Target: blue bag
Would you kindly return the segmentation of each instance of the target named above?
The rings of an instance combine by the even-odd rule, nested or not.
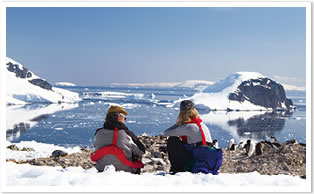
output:
[[[210,173],[214,175],[218,175],[219,173],[218,171],[222,164],[223,158],[222,150],[220,149],[216,149],[209,146],[200,146],[192,147],[191,145],[187,144],[185,146],[187,150],[191,151],[192,152],[195,163],[192,168],[192,173],[199,173],[199,172],[207,174]]]

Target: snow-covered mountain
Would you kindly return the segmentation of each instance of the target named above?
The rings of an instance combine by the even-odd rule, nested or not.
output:
[[[21,64],[8,57],[6,58],[7,74],[7,81],[6,85],[7,89],[6,88],[7,94],[7,104],[23,104],[37,102],[49,102],[53,103],[68,102],[75,102],[80,100],[78,93],[73,92],[60,88],[54,87],[49,83],[32,72],[30,71]]]
[[[291,100],[286,98],[285,91],[282,85],[274,81],[259,73],[253,72],[237,72],[211,85],[204,89],[200,92],[195,94],[189,98],[185,98],[191,100],[201,109],[203,108],[213,110],[262,110],[289,109],[294,108],[293,104]],[[180,102],[185,99],[179,99],[174,102],[174,106]]]

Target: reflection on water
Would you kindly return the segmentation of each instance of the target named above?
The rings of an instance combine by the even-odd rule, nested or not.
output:
[[[289,111],[283,112],[279,112],[273,111],[275,112],[267,112],[261,115],[257,115],[245,120],[242,118],[240,118],[233,120],[228,121],[229,126],[235,126],[239,137],[242,138],[249,139],[264,140],[270,137],[275,135],[276,132],[279,132],[284,128],[286,120],[289,117],[294,113]]]
[[[6,139],[10,141],[11,141],[16,138],[18,138],[22,135],[29,129],[33,127],[40,122],[46,119],[52,114],[60,111],[69,110],[78,107],[78,105],[77,104],[69,103],[62,103],[60,104],[30,104],[22,106],[20,105],[14,106],[16,105],[7,106],[6,109],[7,120],[6,124],[7,126],[6,135]]]
[[[26,130],[30,128],[30,124],[28,123],[17,123],[19,124],[14,124],[13,128],[12,129],[8,129],[6,132],[6,136],[7,140],[14,140],[12,139],[17,138],[19,137],[26,132]]]
[[[291,129],[291,122],[296,122],[295,118],[291,118],[295,121],[290,121],[289,126],[285,126],[290,117],[295,113],[287,110],[287,112],[283,111],[265,112],[267,111],[241,111],[237,112],[235,111],[231,112],[223,111],[213,111],[206,114],[200,115],[205,124],[210,128],[213,138],[219,140],[221,146],[227,146],[228,140],[233,137],[237,143],[251,139],[258,141],[267,139],[272,136],[276,136],[280,141],[284,141],[290,138],[301,135],[302,139],[301,140],[303,143],[303,138],[305,135],[302,130],[297,129],[299,128]]]

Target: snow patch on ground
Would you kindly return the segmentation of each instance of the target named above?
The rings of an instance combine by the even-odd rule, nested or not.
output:
[[[80,152],[80,147],[77,146],[68,148],[62,147],[57,145],[51,144],[42,143],[34,141],[22,141],[18,143],[12,143],[7,141],[6,145],[7,147],[13,144],[14,144],[20,149],[24,148],[23,147],[27,148],[31,148],[35,150],[36,151],[13,151],[9,149],[6,149],[6,158],[9,159],[14,159],[18,161],[21,160],[29,160],[37,158],[46,157],[50,157],[52,152],[55,150],[61,150],[66,152],[69,154],[77,152]]]
[[[108,166],[103,173],[98,173],[95,168],[85,170],[80,167],[69,167],[64,169],[61,167],[35,166],[27,164],[17,164],[10,162],[6,162],[6,178],[7,186],[17,189],[21,186],[65,186],[70,190],[76,187],[83,187],[87,189],[86,191],[92,192],[89,187],[99,186],[107,191],[128,191],[165,191],[169,192],[172,189],[177,192],[182,191],[188,191],[192,192],[201,191],[228,191],[226,186],[234,186],[243,191],[262,191],[270,187],[274,187],[271,189],[286,189],[287,192],[296,189],[299,191],[304,191],[310,183],[306,180],[296,177],[285,175],[278,175],[274,176],[262,175],[256,172],[240,174],[221,174],[217,175],[205,174],[194,174],[186,172],[171,175],[165,172],[149,173],[144,173],[140,175],[136,175],[125,172],[116,172],[113,166]],[[33,141],[24,141],[16,144],[19,149],[25,147],[32,148],[36,151],[25,152],[27,151],[13,151],[6,148],[6,158],[20,160],[32,159],[40,157],[49,157],[53,151],[59,149],[69,153],[80,152],[80,147],[66,148],[51,144],[40,143]],[[155,190],[144,190],[152,186]],[[13,143],[7,142],[7,147]]]

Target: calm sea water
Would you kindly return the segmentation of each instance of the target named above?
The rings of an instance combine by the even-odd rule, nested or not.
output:
[[[7,123],[8,127],[7,132],[7,140],[12,142],[29,141],[33,140],[40,142],[60,145],[65,146],[86,146],[93,147],[93,137],[96,129],[102,127],[107,109],[112,104],[118,104],[123,106],[130,113],[127,117],[126,125],[137,135],[144,133],[148,135],[161,135],[163,131],[175,123],[179,111],[177,107],[172,108],[166,107],[174,100],[193,95],[196,91],[192,89],[180,88],[148,88],[126,87],[67,87],[67,89],[81,93],[79,94],[85,99],[77,104],[66,105],[68,104],[51,105],[47,104],[35,104],[22,107],[7,107]],[[300,108],[292,112],[238,112],[203,112],[200,109],[201,117],[210,130],[213,138],[218,140],[220,148],[227,146],[229,138],[234,138],[237,143],[246,139],[264,140],[274,136],[281,142],[294,138],[299,142],[306,143],[306,104],[304,92],[287,92],[287,96]]]

